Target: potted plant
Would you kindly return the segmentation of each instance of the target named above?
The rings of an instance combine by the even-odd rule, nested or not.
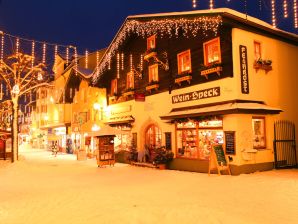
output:
[[[167,150],[163,145],[162,147],[156,148],[154,149],[155,155],[154,159],[153,160],[153,164],[161,169],[165,169],[167,164],[171,161],[173,160],[174,155],[172,151],[171,150]]]

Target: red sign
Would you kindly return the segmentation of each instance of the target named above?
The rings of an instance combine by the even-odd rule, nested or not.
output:
[[[144,102],[145,100],[145,94],[143,93],[135,93],[135,101]]]

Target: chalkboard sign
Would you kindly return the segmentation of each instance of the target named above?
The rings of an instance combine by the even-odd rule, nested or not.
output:
[[[225,148],[226,154],[236,155],[234,154],[236,154],[235,149],[235,131],[228,131],[224,132],[225,134]]]
[[[165,135],[165,145],[167,150],[171,150],[172,149],[171,140],[171,132],[166,132]]]
[[[221,166],[227,166],[227,162],[226,160],[224,151],[222,145],[213,145],[213,149],[215,153],[218,165]]]

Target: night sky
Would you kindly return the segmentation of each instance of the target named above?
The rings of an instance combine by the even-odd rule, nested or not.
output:
[[[65,45],[75,45],[82,51],[86,49],[92,51],[103,48],[108,46],[127,16],[139,14],[180,11],[188,11],[193,10],[192,5],[192,0],[83,0],[0,0],[0,30],[20,37]],[[248,4],[245,9],[245,0],[215,0],[215,8],[224,7],[228,7],[243,12],[247,11],[249,14],[267,21],[271,24],[271,11],[270,4],[271,0],[247,0]],[[277,18],[277,27],[297,34],[298,30],[293,28],[293,7],[289,5],[289,13],[290,17],[287,19],[282,19],[282,0],[276,0],[278,6],[276,10]],[[208,9],[209,0],[197,0],[198,4],[197,9]]]

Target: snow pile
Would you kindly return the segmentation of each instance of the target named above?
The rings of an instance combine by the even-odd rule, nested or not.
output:
[[[297,203],[298,199],[298,170],[282,170],[235,176],[222,176],[185,172],[135,167],[123,164],[116,164],[115,167],[98,168],[95,160],[77,161],[75,156],[58,154],[56,158],[49,152],[25,152],[18,163],[10,164],[0,160],[0,223],[11,224],[66,224],[119,223],[123,224],[134,223],[222,223],[236,224],[255,223],[298,223]]]

